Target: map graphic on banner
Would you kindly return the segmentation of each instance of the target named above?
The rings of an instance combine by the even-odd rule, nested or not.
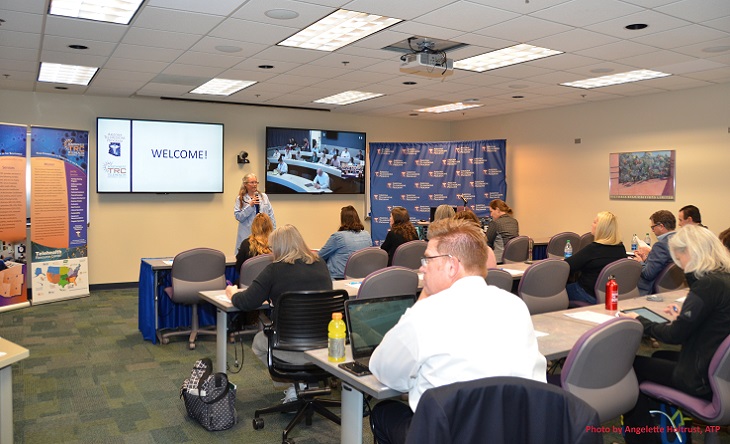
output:
[[[31,131],[31,191],[32,195],[31,216],[31,265],[29,271],[32,278],[33,303],[47,302],[70,297],[89,295],[87,252],[88,146],[88,131],[33,127]]]
[[[465,205],[481,218],[489,216],[488,204],[494,199],[505,199],[507,188],[505,176],[506,164],[506,139],[469,141],[431,142],[369,143],[372,234],[375,246],[383,242],[388,231],[390,211],[393,207],[400,206],[407,209],[413,222],[429,220],[431,208],[444,204],[455,206]]]

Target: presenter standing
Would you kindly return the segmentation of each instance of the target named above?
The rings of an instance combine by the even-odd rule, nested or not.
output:
[[[273,208],[266,194],[258,191],[258,180],[256,174],[250,173],[245,175],[234,207],[234,216],[239,223],[238,228],[236,244],[236,255],[242,242],[250,236],[251,232],[251,225],[256,214],[260,213],[264,213],[268,215],[275,230],[276,224]]]

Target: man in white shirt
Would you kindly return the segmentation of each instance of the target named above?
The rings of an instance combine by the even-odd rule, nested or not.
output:
[[[348,149],[346,147],[343,152],[340,155],[339,159],[341,164],[346,165],[350,162],[351,158],[351,156]]]
[[[328,174],[324,172],[321,168],[317,168],[317,173],[313,181],[316,189],[328,189],[330,185],[330,179]]]
[[[373,354],[369,366],[374,376],[387,386],[409,394],[409,405],[396,401],[385,401],[377,404],[372,414],[376,438],[380,444],[404,443],[411,420],[422,394],[429,388],[494,376],[515,376],[546,382],[546,360],[540,353],[529,312],[523,301],[511,293],[486,284],[488,252],[483,233],[475,224],[464,220],[444,219],[433,223],[429,228],[429,241],[419,271],[423,273],[424,287],[417,303],[404,314],[396,326],[388,332]]]
[[[278,171],[278,174],[282,175],[288,173],[288,166],[285,162],[283,157],[279,159],[279,161],[278,166],[276,170]]]

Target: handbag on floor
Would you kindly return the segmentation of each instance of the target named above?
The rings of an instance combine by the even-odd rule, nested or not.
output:
[[[204,358],[196,361],[189,378],[184,381],[181,388],[180,396],[184,401],[188,416],[194,419],[209,431],[225,430],[237,423],[237,415],[235,407],[236,386],[229,381],[225,373],[213,373],[211,359]]]

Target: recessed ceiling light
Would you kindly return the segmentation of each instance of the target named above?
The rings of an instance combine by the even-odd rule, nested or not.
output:
[[[475,56],[454,62],[454,68],[478,72],[482,72],[507,66],[526,62],[563,53],[562,51],[553,50],[534,46],[526,44],[520,44],[514,46]]]
[[[522,99],[526,96],[518,95],[516,95],[511,97],[514,99]]]
[[[272,65],[259,65],[258,68],[263,69],[272,69],[275,67]]]
[[[48,14],[69,17],[87,19],[97,21],[128,25],[144,0],[51,0]]]
[[[327,51],[333,51],[370,35],[402,21],[402,20],[378,15],[340,9],[325,17],[278,44],[280,46],[284,46]]]
[[[405,85],[412,86],[410,85],[414,85],[418,84],[414,81],[403,81],[405,82],[401,82]]]
[[[296,18],[299,16],[299,13],[291,10],[283,9],[273,9],[265,12],[265,15],[270,18],[282,20],[288,20]]]
[[[598,77],[572,82],[561,83],[560,85],[588,89],[609,86],[646,80],[670,76],[671,74],[648,70],[636,70],[633,71]]]
[[[215,49],[220,52],[229,53],[236,53],[242,51],[242,48],[237,46],[219,45],[214,47],[216,48]]]
[[[376,93],[356,91],[346,91],[341,93],[313,101],[317,103],[339,105],[346,105],[382,96],[382,93]]]
[[[84,50],[88,49],[88,47],[84,45],[71,44],[73,45],[68,45],[68,47],[71,49],[80,50]]]
[[[480,104],[466,104],[461,102],[453,103],[442,105],[426,108],[419,109],[415,110],[419,112],[434,113],[442,113],[458,111],[479,107],[484,106]]]
[[[258,82],[255,81],[247,81],[223,79],[213,79],[189,92],[195,94],[229,96]]]
[[[61,83],[87,86],[99,68],[71,65],[58,64],[42,62],[40,68],[38,79],[39,82]]]
[[[409,116],[411,117],[415,117],[420,115],[417,113],[410,113]]]
[[[639,23],[635,24],[632,24],[625,26],[625,29],[630,30],[641,30],[647,28],[648,26],[647,24]]]
[[[710,47],[702,49],[703,52],[710,53],[718,53],[728,51],[730,50],[730,46],[716,46],[714,47]]]
[[[59,86],[55,86],[54,89],[59,90],[68,90],[68,87]]]

